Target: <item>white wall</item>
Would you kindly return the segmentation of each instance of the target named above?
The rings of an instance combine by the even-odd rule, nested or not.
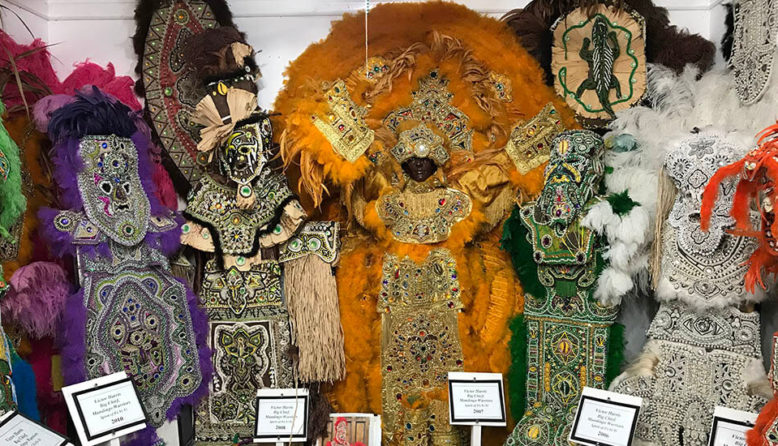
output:
[[[55,68],[62,78],[69,73],[73,64],[87,59],[100,64],[113,62],[119,74],[133,75],[135,59],[130,40],[135,27],[132,17],[136,0],[0,0],[1,4],[19,13],[36,36],[54,45],[50,50],[55,58]],[[266,108],[271,104],[282,85],[282,73],[286,66],[311,43],[327,36],[330,22],[348,11],[355,11],[365,7],[365,1],[299,0],[231,0],[230,4],[237,24],[241,30],[247,33],[250,43],[260,51],[258,62],[263,73],[260,103]],[[656,4],[669,8],[673,23],[718,42],[724,31],[722,0],[655,0]],[[524,6],[530,0],[459,0],[459,2],[479,11],[498,17],[511,9]],[[29,42],[31,37],[19,20],[6,10],[2,10],[3,27],[19,42]],[[370,0],[371,5],[391,0]]]

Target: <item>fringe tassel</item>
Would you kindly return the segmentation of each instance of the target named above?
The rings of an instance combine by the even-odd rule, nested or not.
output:
[[[287,292],[289,313],[294,327],[299,354],[298,372],[301,380],[305,382],[333,382],[341,380],[345,375],[345,360],[343,331],[340,321],[336,281],[331,266],[316,255],[309,255],[284,263],[284,285]]]
[[[658,196],[656,214],[654,225],[654,237],[649,268],[652,278],[652,285],[655,290],[659,283],[661,275],[662,243],[662,232],[665,221],[669,215],[674,203],[677,192],[674,184],[665,170],[664,165],[659,172],[658,183]]]

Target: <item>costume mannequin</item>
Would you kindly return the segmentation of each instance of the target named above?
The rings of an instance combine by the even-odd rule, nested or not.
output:
[[[150,174],[149,142],[136,127],[126,106],[95,88],[77,94],[75,100],[52,112],[48,124],[49,136],[54,143],[55,179],[61,191],[60,200],[65,210],[41,209],[40,216],[43,234],[54,253],[60,256],[71,255],[76,259],[80,290],[69,297],[64,322],[63,371],[66,383],[74,383],[125,370],[136,384],[152,427],[158,427],[167,419],[175,419],[182,405],[195,403],[204,395],[210,374],[210,353],[205,344],[205,320],[191,291],[170,273],[167,257],[179,248],[180,218],[158,202]],[[152,441],[154,432],[146,432],[139,442]]]
[[[623,327],[614,324],[621,292],[603,286],[607,264],[602,255],[608,251],[606,233],[612,237],[616,227],[625,224],[634,204],[628,197],[610,197],[606,199],[597,195],[604,172],[602,139],[591,131],[566,131],[555,138],[545,174],[546,182],[538,200],[521,206],[506,223],[502,247],[510,252],[526,296],[523,320],[517,320],[512,341],[514,362],[511,385],[524,387],[525,392],[515,404],[526,407],[523,415],[505,445],[535,445],[566,444],[582,387],[604,388],[619,370],[621,359],[621,339]],[[535,264],[526,264],[529,257]]]

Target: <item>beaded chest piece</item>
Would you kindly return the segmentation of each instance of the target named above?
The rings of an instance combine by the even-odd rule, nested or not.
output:
[[[748,268],[747,260],[756,248],[757,242],[752,238],[735,236],[728,233],[734,226],[734,219],[729,215],[735,192],[735,183],[732,179],[721,183],[718,198],[712,210],[710,225],[707,231],[701,230],[699,218],[703,191],[713,174],[720,168],[740,158],[744,152],[715,134],[707,135],[695,135],[683,140],[666,156],[665,169],[679,191],[663,230],[663,242],[662,273],[657,292],[659,299],[681,299],[692,305],[707,306],[721,306],[755,299],[754,295],[747,293],[744,287],[744,276]]]

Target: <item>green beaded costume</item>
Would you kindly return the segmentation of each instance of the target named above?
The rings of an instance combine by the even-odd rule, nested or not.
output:
[[[550,161],[545,173],[545,186],[538,200],[516,209],[504,227],[503,248],[509,251],[525,292],[524,314],[513,322],[512,354],[513,362],[509,378],[513,415],[523,414],[515,429],[507,441],[506,445],[565,445],[582,388],[586,386],[605,389],[608,381],[618,373],[619,359],[613,357],[621,354],[621,326],[614,324],[619,307],[602,305],[594,296],[597,280],[606,265],[602,255],[606,239],[585,226],[584,221],[591,208],[605,200],[594,195],[601,182],[604,168],[601,159],[604,144],[599,136],[589,131],[562,132],[554,141]]]

